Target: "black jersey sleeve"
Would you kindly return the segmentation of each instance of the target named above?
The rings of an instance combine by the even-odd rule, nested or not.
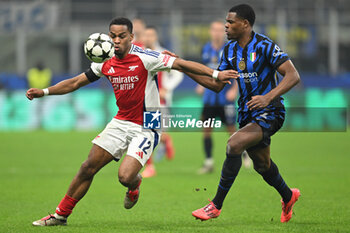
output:
[[[276,69],[282,64],[286,61],[290,59],[287,53],[283,52],[277,44],[276,44],[272,41],[267,41],[268,46],[266,48],[266,54],[265,54],[268,61],[273,68]]]

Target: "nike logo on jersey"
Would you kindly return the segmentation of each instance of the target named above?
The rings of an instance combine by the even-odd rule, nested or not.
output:
[[[229,61],[232,61],[235,57],[234,55],[232,58],[228,58]]]
[[[139,66],[137,65],[133,66],[129,66],[129,70],[127,71],[135,71],[135,69]]]
[[[112,66],[107,73],[111,74],[109,73],[115,73],[114,68]]]

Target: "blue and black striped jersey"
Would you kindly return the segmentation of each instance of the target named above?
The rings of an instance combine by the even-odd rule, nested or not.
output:
[[[250,100],[252,96],[259,95],[264,95],[277,86],[278,82],[276,71],[280,65],[289,59],[288,55],[281,50],[273,41],[264,35],[252,32],[252,38],[244,48],[241,48],[236,41],[231,41],[226,44],[218,69],[219,70],[224,70],[233,69],[239,71],[240,77],[236,79],[239,86],[240,97],[238,101],[239,111],[248,111],[246,103]],[[279,107],[283,107],[283,98],[281,97],[273,101],[267,108],[272,109]]]

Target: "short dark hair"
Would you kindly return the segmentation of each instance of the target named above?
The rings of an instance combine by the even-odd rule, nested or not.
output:
[[[126,25],[129,32],[132,33],[133,29],[133,25],[131,21],[127,18],[121,17],[117,18],[114,18],[111,22],[109,26],[110,28],[113,25]]]
[[[252,27],[253,26],[255,21],[255,13],[253,9],[250,5],[246,4],[241,4],[233,7],[228,11],[230,12],[234,12],[236,13],[238,17],[248,20],[248,21]]]

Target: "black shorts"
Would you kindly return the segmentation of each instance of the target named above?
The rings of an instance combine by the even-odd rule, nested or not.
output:
[[[252,149],[265,148],[271,144],[271,136],[277,132],[283,125],[285,117],[285,108],[278,108],[280,109],[267,111],[265,109],[251,112],[239,112],[238,120],[239,122],[239,128],[243,127],[249,123],[256,123],[262,128],[263,134],[263,139],[256,145],[247,149]]]
[[[225,106],[219,105],[214,106],[210,105],[204,105],[204,107],[202,113],[202,120],[204,121],[210,118],[216,118],[214,119],[221,118],[219,119],[223,122],[222,123],[228,126],[234,125],[236,120],[236,113],[235,106],[233,105],[223,105]]]

